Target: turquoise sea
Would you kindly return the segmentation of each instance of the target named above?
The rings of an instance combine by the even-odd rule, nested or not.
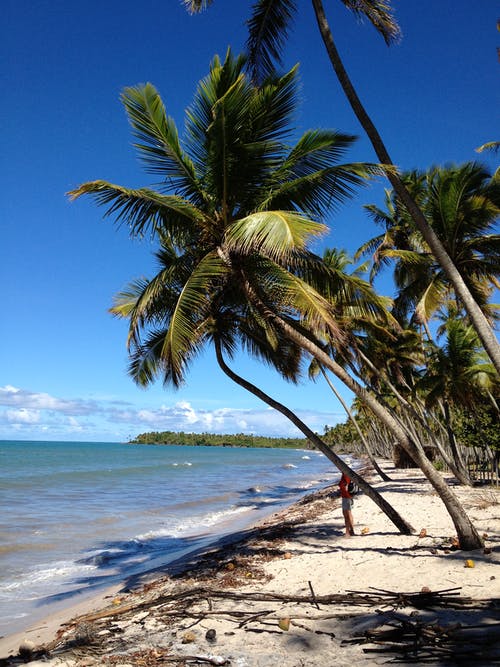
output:
[[[54,604],[71,606],[99,588],[171,561],[219,536],[248,526],[312,490],[334,482],[339,478],[339,473],[321,453],[304,450],[172,446],[151,446],[110,443],[1,441],[0,447],[0,636],[25,628],[51,611]]]

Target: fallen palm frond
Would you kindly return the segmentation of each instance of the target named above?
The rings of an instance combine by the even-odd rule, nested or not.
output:
[[[500,492],[492,491],[484,491],[474,495],[471,499],[468,504],[469,507],[479,509],[486,509],[491,506],[500,505]]]

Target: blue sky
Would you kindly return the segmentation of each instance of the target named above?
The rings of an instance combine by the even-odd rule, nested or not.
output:
[[[295,435],[296,431],[280,417],[221,375],[210,353],[195,363],[185,386],[176,393],[157,384],[145,391],[136,387],[127,375],[126,325],[107,314],[114,294],[134,277],[152,274],[151,243],[130,240],[125,230],[116,228],[90,200],[70,203],[64,193],[85,181],[100,178],[128,186],[148,185],[151,179],[142,171],[131,145],[131,135],[118,95],[125,86],[150,81],[158,88],[170,114],[182,128],[185,109],[215,53],[223,55],[230,44],[236,53],[243,48],[251,1],[216,0],[205,14],[189,17],[179,0],[88,0],[84,5],[68,0],[4,0],[0,31],[2,160],[0,274],[3,301],[0,329],[0,439],[81,440],[121,441],[142,431],[162,429]],[[324,0],[338,47],[361,97],[386,142],[394,162],[405,169],[478,159],[494,168],[499,156],[478,156],[473,149],[498,137],[499,122],[498,5],[492,0],[426,0],[394,3],[403,32],[401,43],[388,49],[369,25],[359,25],[338,1]],[[312,127],[331,127],[360,136],[348,160],[375,160],[374,154],[343,97],[319,39],[309,1],[301,0],[299,15],[286,52],[286,67],[301,62],[302,103],[297,120],[297,133]],[[298,387],[290,387],[266,369],[241,358],[236,361],[239,372],[291,407],[316,431],[345,418],[341,408],[325,384],[305,382]],[[380,200],[383,182],[369,187],[328,221],[332,233],[322,243],[352,251],[377,232],[363,212],[362,204]]]

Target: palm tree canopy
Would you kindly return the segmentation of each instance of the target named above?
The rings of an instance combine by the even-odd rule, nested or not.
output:
[[[491,363],[487,363],[484,358],[477,335],[473,328],[465,325],[463,321],[458,319],[450,319],[446,324],[445,330],[446,338],[443,347],[433,346],[433,351],[424,374],[417,384],[417,389],[424,392],[427,406],[431,406],[442,399],[455,405],[472,409],[475,403],[486,401],[486,391],[495,391],[494,387],[498,385],[498,377]]]
[[[497,232],[500,213],[500,179],[478,163],[470,162],[462,165],[433,168],[427,172],[410,172],[403,175],[404,182],[461,274],[471,293],[486,314],[495,318],[495,306],[489,303],[493,289],[499,287],[500,271],[500,236]],[[395,307],[403,314],[414,308],[417,321],[426,322],[446,300],[452,291],[452,286],[397,196],[392,192],[386,192],[385,210],[372,205],[366,208],[376,223],[385,227],[384,233],[361,246],[358,254],[373,252],[372,277],[385,265],[395,262],[394,278],[398,291]]]
[[[334,41],[324,9],[322,0],[312,0],[313,9],[321,36],[335,73],[352,109],[368,137],[380,162],[385,165],[385,172],[394,189],[405,204],[411,216],[443,270],[466,311],[498,373],[500,373],[500,345],[487,316],[435,233],[428,223],[423,213],[406,188],[393,164],[389,153],[376,127],[363,105],[348,75]],[[256,81],[262,80],[274,69],[273,62],[279,62],[291,21],[297,10],[297,4],[292,0],[256,0],[252,17],[249,23],[248,49],[250,54],[250,68]],[[366,17],[382,35],[387,44],[400,37],[400,30],[394,15],[391,0],[342,0],[343,4],[361,18]],[[194,10],[199,10],[208,3],[194,1],[186,3]],[[432,303],[439,292],[439,288],[430,292]]]
[[[176,386],[183,381],[188,365],[215,333],[223,338],[226,351],[233,350],[237,339],[248,350],[274,365],[290,380],[297,374],[300,355],[289,346],[288,350],[277,333],[247,301],[250,290],[264,302],[278,304],[285,317],[299,319],[302,326],[339,333],[329,295],[340,281],[307,247],[309,239],[326,231],[321,218],[351,195],[373,173],[380,173],[377,165],[338,163],[355,138],[332,130],[308,130],[294,144],[290,143],[293,116],[297,101],[297,67],[280,77],[271,77],[258,87],[244,74],[245,59],[227,52],[224,62],[215,56],[208,75],[201,81],[186,115],[185,131],[182,140],[156,89],[150,84],[125,89],[122,98],[136,141],[135,146],[147,170],[161,179],[156,189],[130,189],[103,181],[87,182],[69,194],[73,199],[88,193],[119,223],[127,224],[132,236],[150,234],[159,239],[159,272],[150,280],[137,280],[118,296],[111,312],[129,320],[130,371],[137,383],[148,384],[161,372],[165,381]],[[383,312],[383,306],[375,298],[373,309]]]

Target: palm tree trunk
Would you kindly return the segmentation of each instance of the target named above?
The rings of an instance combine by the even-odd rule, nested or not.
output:
[[[359,426],[356,419],[352,413],[352,412],[335,387],[328,377],[323,367],[320,366],[321,371],[330,388],[340,402],[349,418],[352,422],[362,442],[371,464],[383,481],[391,481],[390,477],[381,469],[372,453],[370,446]]]
[[[452,424],[450,408],[449,404],[447,400],[440,401],[440,402],[445,422],[445,425],[451,452],[457,468],[466,478],[468,475],[464,462],[457,444]],[[470,479],[467,484],[471,485]]]
[[[323,6],[322,0],[311,0],[314,10],[319,29],[329,57],[341,86],[355,114],[370,140],[378,158],[382,164],[387,166],[386,175],[392,186],[405,206],[432,252],[453,286],[456,294],[462,303],[489,357],[500,375],[500,345],[486,318],[471,294],[462,277],[437,236],[399,177],[387,150],[376,128],[360,100],[345,69],[333,39]]]
[[[456,458],[450,458],[446,453],[433,433],[426,420],[421,409],[419,413],[415,406],[406,400],[386,376],[384,379],[390,389],[401,405],[405,419],[398,418],[400,423],[406,430],[410,437],[415,441],[422,442],[422,437],[418,437],[416,426],[420,425],[430,442],[434,443],[445,463],[460,483],[467,486],[471,485],[469,476],[464,467],[455,462]],[[360,351],[359,353],[364,362],[376,373],[376,368],[369,358]],[[418,406],[419,397],[415,397]]]
[[[214,339],[217,361],[222,371],[233,381],[285,416],[341,471],[354,480],[363,491],[386,515],[394,524],[402,534],[408,535],[415,532],[413,527],[403,519],[395,509],[369,484],[355,471],[351,468],[338,456],[303,422],[288,408],[268,395],[260,389],[237,374],[228,367],[224,360],[219,339]]]
[[[471,486],[470,478],[467,471],[463,471],[458,468],[455,463],[453,457],[450,456],[441,442],[438,436],[436,436],[426,427],[420,427],[424,428],[424,432],[429,438],[429,442],[435,446],[443,462],[448,470],[450,470],[460,484],[466,486]],[[406,419],[408,429],[413,427],[411,416],[407,414]],[[415,440],[419,437],[420,443],[424,434],[420,437],[415,434]],[[443,428],[441,424],[437,423],[439,428]],[[422,416],[422,424],[424,420]]]
[[[343,367],[336,362],[317,345],[262,303],[252,289],[249,283],[245,280],[244,285],[250,300],[266,319],[273,321],[276,327],[281,330],[284,336],[306,351],[321,364],[327,368],[351,390],[387,427],[410,457],[415,461],[443,501],[454,524],[460,545],[463,550],[472,550],[482,548],[483,541],[467,515],[458,499],[448,486],[442,477],[434,468],[425,455],[422,447],[410,439],[405,430],[384,406],[379,403],[376,398],[348,374]]]

